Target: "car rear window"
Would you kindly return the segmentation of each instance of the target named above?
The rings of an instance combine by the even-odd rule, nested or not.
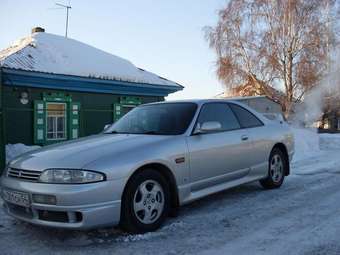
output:
[[[253,114],[246,109],[238,105],[234,104],[229,104],[229,105],[240,123],[241,127],[246,128],[251,128],[256,127],[263,126],[263,123]]]

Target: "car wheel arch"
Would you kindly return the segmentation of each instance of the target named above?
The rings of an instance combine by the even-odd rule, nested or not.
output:
[[[273,147],[270,153],[276,148],[280,150],[284,155],[287,163],[287,172],[285,174],[287,177],[290,173],[290,171],[289,156],[288,151],[286,146],[282,143],[276,143]]]
[[[129,184],[129,182],[133,177],[134,176],[146,169],[152,169],[160,173],[165,179],[169,181],[170,195],[170,208],[171,208],[170,212],[170,216],[175,216],[178,208],[179,206],[179,198],[178,194],[177,183],[173,173],[172,172],[166,165],[159,163],[148,163],[138,168],[131,174],[126,183],[122,194],[122,198],[124,196],[126,189]]]

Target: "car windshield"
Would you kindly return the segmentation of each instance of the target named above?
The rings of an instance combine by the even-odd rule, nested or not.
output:
[[[183,134],[187,129],[192,120],[197,108],[197,105],[193,103],[161,103],[159,104],[154,104],[141,106],[137,107],[125,115],[108,129],[103,133],[115,133],[138,134],[161,135],[176,135]]]

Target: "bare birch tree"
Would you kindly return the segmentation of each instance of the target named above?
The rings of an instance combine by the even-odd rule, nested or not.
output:
[[[230,0],[225,7],[219,11],[219,19],[216,26],[206,28],[206,36],[211,48],[215,50],[217,57],[217,77],[230,89],[245,83],[250,82],[270,98],[276,97],[274,88],[281,90],[282,94],[278,98],[287,117],[294,101],[301,100],[306,92],[316,86],[327,70],[329,49],[336,43],[334,28],[331,23],[338,23],[336,8],[337,4],[335,0]]]

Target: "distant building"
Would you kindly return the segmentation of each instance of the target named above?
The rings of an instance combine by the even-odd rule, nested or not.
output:
[[[319,129],[319,132],[324,133],[339,133],[340,131],[340,96],[338,95],[334,95],[336,96],[331,96],[325,97],[324,102],[323,110],[323,114],[320,120],[316,124]]]
[[[43,29],[35,28],[31,35],[18,41],[8,48],[0,51],[0,93],[1,97],[0,106],[0,146],[0,162],[4,163],[4,149],[6,144],[21,143],[28,145],[45,145],[89,135],[101,132],[105,124],[112,123],[134,107],[140,104],[164,100],[167,95],[183,89],[181,85],[135,66],[129,61],[75,40],[56,35],[45,33]]]
[[[315,102],[312,108],[304,102],[296,102],[293,104],[292,111],[289,116],[289,120],[302,126],[318,128],[319,132],[324,133],[340,133],[340,88],[335,86],[334,87],[332,93],[330,93],[322,100]],[[246,84],[238,86],[215,96],[217,98],[231,98],[246,104],[261,113],[273,113],[282,114],[282,108],[279,102],[279,98],[282,96],[282,92],[272,89],[271,91],[274,96],[272,99],[264,95],[263,91],[250,83],[246,83]],[[309,116],[311,112],[314,114],[315,109],[322,111],[321,117],[315,116]],[[314,105],[317,104],[323,104],[324,105]],[[318,117],[319,119],[315,121]]]
[[[263,83],[261,87],[258,83],[254,83],[251,79],[243,84],[241,84],[232,88],[231,88],[217,96],[221,96],[225,98],[242,97],[264,96],[266,95],[266,94],[263,88],[265,87],[266,91],[270,96],[271,100],[278,103],[281,101],[284,96],[284,93],[278,90]]]
[[[244,96],[241,94],[239,89],[235,89],[231,91],[233,92],[224,92],[219,94],[214,97],[217,98],[226,98],[235,100],[245,104],[252,108],[261,113],[267,113],[282,114],[282,108],[279,102],[272,99],[264,95]]]

